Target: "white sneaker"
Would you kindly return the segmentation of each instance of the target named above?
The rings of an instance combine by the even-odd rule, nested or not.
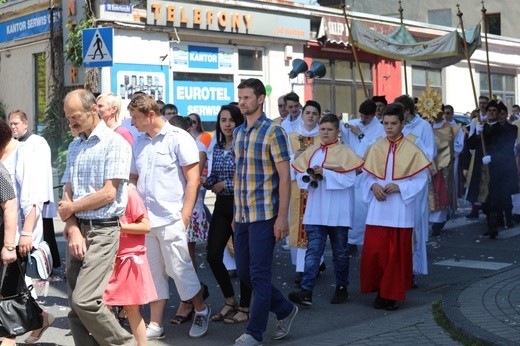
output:
[[[189,332],[189,336],[193,338],[198,338],[203,336],[207,333],[211,311],[209,307],[207,307],[207,314],[205,314],[195,313],[195,315],[193,319],[192,325]]]
[[[146,331],[146,338],[149,340],[155,340],[164,339],[165,337],[164,328],[162,327],[156,327],[152,328],[151,326],[147,326]],[[158,328],[159,330],[155,329]]]
[[[239,338],[235,340],[235,344],[232,346],[258,346],[262,344],[255,339],[249,334],[243,333]]]
[[[281,339],[285,337],[289,334],[292,323],[295,317],[298,312],[298,308],[295,304],[293,308],[293,309],[289,315],[285,318],[281,320],[278,320],[275,330],[272,335],[272,340],[277,340]]]

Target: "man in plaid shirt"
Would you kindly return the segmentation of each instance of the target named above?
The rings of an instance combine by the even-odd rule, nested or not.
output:
[[[299,309],[287,300],[278,289],[272,285],[272,261],[275,242],[284,239],[288,234],[288,213],[290,190],[289,154],[286,134],[282,128],[273,124],[262,111],[266,95],[265,87],[260,80],[252,78],[240,83],[238,87],[239,108],[247,121],[235,129],[233,146],[236,159],[235,190],[235,255],[238,277],[253,289],[254,297],[250,312],[250,319],[245,333],[236,340],[235,345],[258,345],[262,340],[262,335],[266,328],[270,311],[276,314],[278,322],[272,338],[276,340],[284,338],[290,331],[291,324]]]

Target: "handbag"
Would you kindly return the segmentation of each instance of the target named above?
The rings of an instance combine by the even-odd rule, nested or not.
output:
[[[21,277],[22,286],[20,291],[14,295],[0,298],[0,337],[23,335],[27,332],[41,328],[43,324],[42,310],[31,295],[32,285],[28,287],[25,282],[23,272],[19,261],[17,258],[17,264],[19,268],[19,274]],[[7,266],[3,266],[0,285],[0,292],[3,286],[6,274]]]
[[[28,257],[27,265],[26,270],[26,275],[32,278],[36,279],[40,279],[47,280],[50,275],[52,271],[53,265],[53,261],[50,249],[47,242],[43,241],[39,243],[38,249],[34,249]]]

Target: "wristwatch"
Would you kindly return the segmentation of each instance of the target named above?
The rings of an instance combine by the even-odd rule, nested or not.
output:
[[[9,251],[14,251],[16,248],[16,246],[12,246],[6,245],[8,246],[3,246]]]
[[[365,135],[362,133],[358,135],[358,139],[360,140],[363,139]]]

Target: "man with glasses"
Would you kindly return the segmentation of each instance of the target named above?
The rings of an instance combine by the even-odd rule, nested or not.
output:
[[[279,97],[277,102],[278,106],[279,117],[273,119],[273,123],[274,123],[277,125],[281,125],[281,123],[285,120],[289,113],[286,108],[284,99],[285,95],[283,95]]]

